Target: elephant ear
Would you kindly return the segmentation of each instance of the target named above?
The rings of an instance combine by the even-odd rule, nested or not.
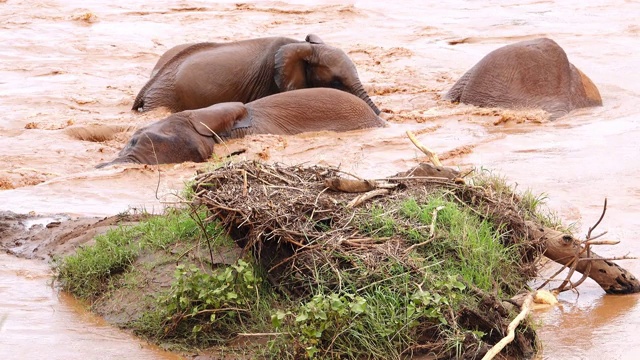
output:
[[[308,34],[305,39],[306,42],[313,44],[324,44],[324,43],[317,35],[313,34]]]
[[[283,92],[307,87],[307,81],[306,77],[307,63],[313,53],[313,44],[304,42],[306,43],[295,43],[282,46],[275,54],[275,82],[279,89]]]
[[[206,108],[190,111],[188,119],[191,124],[200,135],[210,137],[216,137],[213,133],[217,134],[230,131],[236,123],[248,117],[248,113],[246,107],[240,102],[229,102],[214,105]]]

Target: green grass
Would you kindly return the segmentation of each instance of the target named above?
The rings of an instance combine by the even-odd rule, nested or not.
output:
[[[163,342],[174,350],[222,344],[236,333],[256,331],[267,332],[272,330],[270,318],[274,303],[284,303],[285,299],[274,299],[273,291],[262,280],[264,274],[251,263],[240,260],[230,266],[219,264],[212,270],[207,264],[210,243],[215,255],[216,249],[235,247],[234,241],[227,237],[215,221],[204,222],[205,213],[184,209],[169,209],[163,216],[149,216],[135,225],[121,225],[97,237],[93,245],[80,247],[76,253],[54,262],[62,289],[79,297],[109,309],[120,308],[118,302],[134,300],[141,302],[131,320],[121,324],[138,334],[156,342]],[[161,268],[174,270],[173,279],[169,289],[150,286],[149,282],[154,282]]]
[[[61,260],[57,263],[58,278],[63,289],[83,299],[92,299],[105,290],[106,283],[111,276],[125,271],[136,258],[139,252],[139,246],[132,241],[135,232],[133,228],[121,227],[96,238],[95,245],[81,248],[74,254]]]
[[[149,216],[135,225],[121,225],[116,228],[96,237],[94,245],[81,247],[75,254],[61,259],[55,259],[54,265],[58,273],[58,279],[63,289],[83,299],[91,300],[100,294],[105,288],[111,276],[125,272],[137,258],[143,249],[160,250],[168,250],[172,245],[182,248],[184,244],[193,244],[199,241],[204,247],[207,239],[211,239],[212,246],[228,245],[233,242],[225,237],[216,222],[210,222],[203,228],[207,231],[204,234],[199,223],[205,214],[194,213],[187,209],[171,209],[162,216]]]
[[[387,215],[378,207],[371,207],[371,214],[362,214],[361,230],[375,236],[388,236],[387,234],[403,234],[407,241],[414,244],[427,243],[416,248],[417,255],[427,260],[447,259],[436,266],[444,273],[451,275],[461,275],[464,280],[475,285],[484,290],[492,290],[496,278],[505,280],[504,285],[516,280],[511,273],[511,267],[516,265],[517,251],[513,248],[505,247],[501,241],[504,231],[485,220],[481,219],[471,210],[455,201],[452,197],[444,193],[435,193],[419,202],[415,199],[406,199],[395,205],[387,207],[400,209],[394,219]],[[436,211],[433,235],[429,229]]]

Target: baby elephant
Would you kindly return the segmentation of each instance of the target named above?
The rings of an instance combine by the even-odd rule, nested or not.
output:
[[[361,83],[355,66],[348,56],[340,49],[327,45],[317,36],[311,34],[303,41],[282,37],[261,38],[225,43],[200,43],[179,45],[167,51],[158,61],[152,73],[152,77],[139,92],[132,107],[133,110],[144,111],[163,106],[169,108],[173,112],[202,108],[221,102],[238,102],[247,103],[272,94],[303,88],[328,87],[345,91],[357,96],[363,100],[379,115],[379,110],[368,96]]]
[[[461,77],[445,96],[447,100],[485,107],[500,107],[518,109],[539,108],[550,113],[552,119],[565,115],[572,110],[578,108],[603,105],[599,91],[590,79],[570,62],[562,48],[555,41],[545,38],[520,42],[500,48],[491,52]]]
[[[249,134],[279,134],[284,135],[326,130],[339,132],[374,127],[382,127],[386,124],[366,103],[357,97],[346,92],[328,88],[314,88],[297,90],[273,95],[245,104],[238,102],[231,102],[216,104],[202,109],[182,111],[137,130],[115,160],[98,165],[98,168],[117,163],[132,163],[153,164],[188,162],[206,162],[213,152],[214,144],[218,142],[218,136],[223,139],[239,137]]]

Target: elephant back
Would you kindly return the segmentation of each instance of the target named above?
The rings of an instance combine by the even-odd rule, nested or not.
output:
[[[601,105],[601,99],[597,89],[590,79],[571,64],[564,50],[553,40],[546,38],[538,38],[505,46],[491,52],[460,78],[444,97],[448,100],[485,107],[526,108],[540,108],[552,114],[552,118],[561,116],[578,107]]]
[[[291,134],[314,131],[347,131],[366,128],[386,126],[386,122],[377,116],[371,107],[363,100],[347,92],[330,88],[309,88],[283,92],[263,98],[247,104],[252,113],[253,124],[252,126],[254,133]]]

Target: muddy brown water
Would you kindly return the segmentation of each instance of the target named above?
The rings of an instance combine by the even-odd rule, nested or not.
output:
[[[443,156],[448,166],[491,168],[522,188],[547,193],[550,206],[567,222],[576,222],[581,234],[598,218],[604,196],[609,198],[609,209],[600,229],[609,231],[608,238],[622,241],[619,246],[598,249],[602,255],[639,254],[640,229],[640,110],[636,107],[640,100],[640,3],[632,1],[487,1],[429,2],[406,0],[390,2],[347,1],[223,2],[187,1],[124,2],[36,1],[0,0],[0,190],[0,209],[24,213],[104,216],[132,209],[160,212],[166,202],[179,200],[179,189],[201,164],[116,167],[96,171],[93,165],[113,158],[132,132],[121,132],[105,142],[78,141],[66,134],[65,128],[98,124],[136,128],[166,115],[161,110],[142,115],[129,112],[135,94],[143,86],[160,54],[171,46],[184,42],[237,40],[276,34],[303,39],[307,33],[316,33],[326,42],[344,49],[354,60],[367,90],[391,124],[389,128],[341,134],[322,133],[293,136],[254,136],[217,147],[218,155],[245,148],[244,158],[260,158],[288,163],[321,162],[367,177],[380,177],[400,172],[424,158],[405,138],[405,130],[414,130],[420,140]],[[540,36],[552,37],[567,51],[570,60],[592,79],[602,94],[605,107],[579,110],[554,122],[514,121],[496,125],[497,116],[466,106],[453,106],[439,100],[439,96],[486,53],[504,44]],[[161,358],[172,355],[155,350],[93,318],[72,300],[47,286],[49,275],[46,264],[2,255],[0,261],[0,353],[3,358],[107,358]],[[637,296],[606,296],[593,282],[586,282],[577,294],[562,294],[560,307],[538,311],[544,348],[543,359],[635,359],[640,353],[640,307]],[[640,275],[640,262],[628,261],[622,265]]]
[[[163,351],[153,346],[143,344],[132,336],[115,329],[100,318],[86,311],[84,305],[79,303],[71,296],[57,291],[50,285],[51,273],[47,264],[13,257],[5,254],[0,254],[0,339],[0,353],[3,359],[125,359],[181,359],[177,356]]]

